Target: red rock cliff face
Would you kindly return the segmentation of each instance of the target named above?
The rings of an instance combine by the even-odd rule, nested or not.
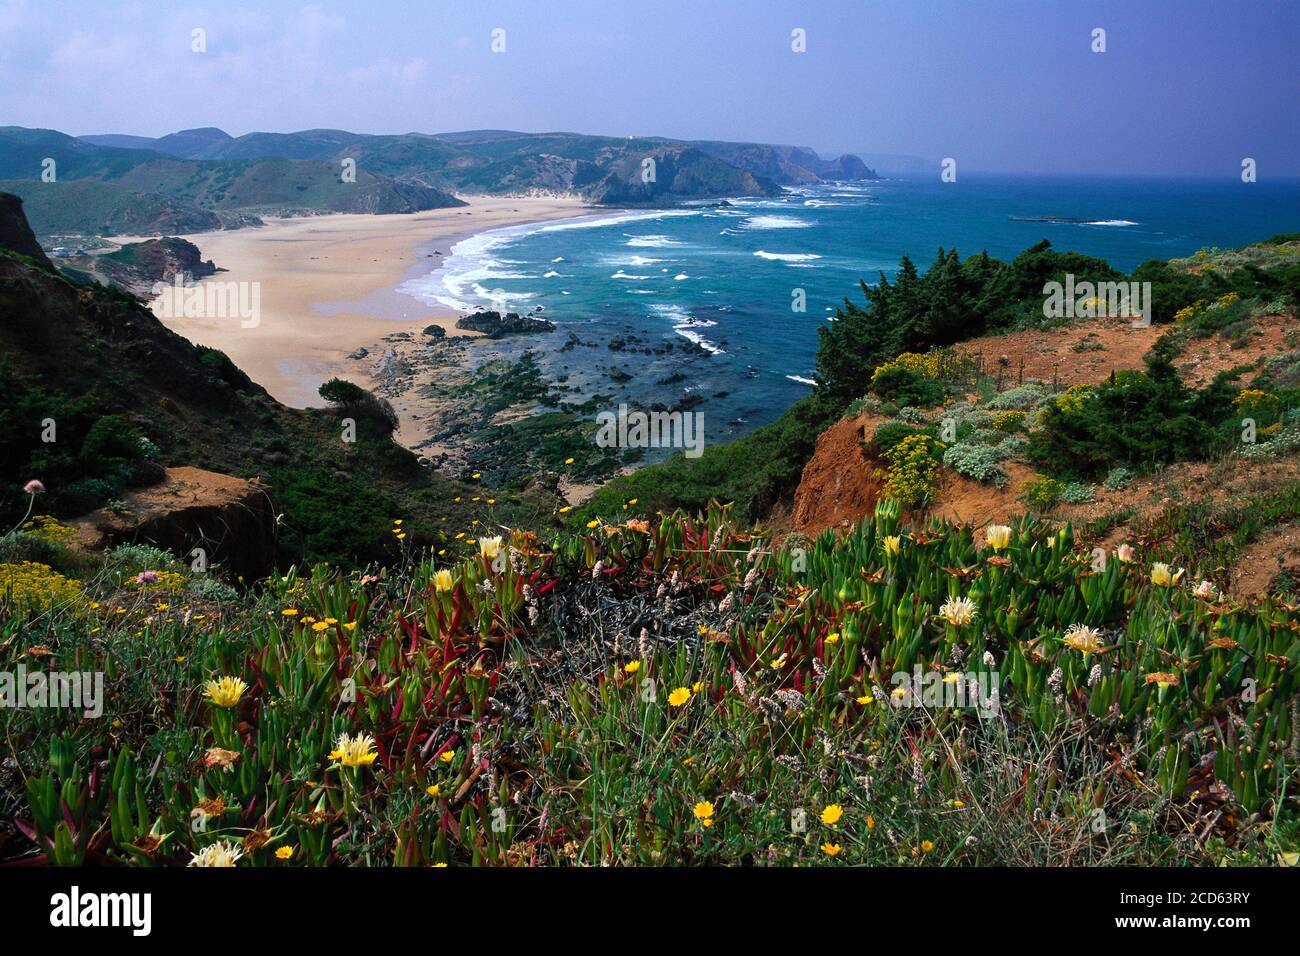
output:
[[[128,493],[123,499],[124,508],[114,511],[104,508],[71,522],[78,531],[77,545],[90,550],[101,550],[125,543],[144,543],[170,551],[188,562],[194,548],[204,549],[209,566],[220,564],[232,574],[251,580],[267,575],[274,567],[276,552],[276,521],[267,486],[260,483],[190,467],[168,468],[165,479],[155,486]]]
[[[793,531],[814,535],[830,527],[852,522],[873,511],[884,480],[876,474],[882,465],[864,451],[862,442],[885,419],[871,416],[842,419],[819,435],[814,453],[804,469],[795,496],[791,522]]]

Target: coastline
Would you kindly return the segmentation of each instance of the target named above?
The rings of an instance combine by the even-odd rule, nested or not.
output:
[[[594,208],[575,198],[465,197],[468,206],[405,214],[348,214],[269,220],[262,227],[183,235],[222,271],[198,283],[233,282],[258,284],[260,307],[257,326],[245,328],[238,317],[159,316],[167,327],[197,344],[219,349],[277,400],[292,407],[321,407],[317,386],[334,376],[362,379],[360,385],[374,386],[371,363],[348,359],[351,354],[397,332],[417,333],[430,324],[452,331],[458,315],[453,309],[431,306],[395,290],[405,279],[426,274],[447,258],[453,244],[488,230],[580,216]],[[406,410],[398,409],[403,418],[399,441],[411,434]]]

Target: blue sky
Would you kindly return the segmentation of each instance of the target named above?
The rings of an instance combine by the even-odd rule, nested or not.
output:
[[[1115,3],[1066,0],[477,0],[215,3],[90,0],[0,0],[0,124],[51,127],[75,134],[121,132],[151,135],[210,124],[233,132],[331,127],[367,132],[443,131],[489,127],[799,143],[821,150],[916,155],[932,163],[951,155],[965,171],[1237,177],[1243,156],[1257,159],[1260,177],[1299,175],[1300,0],[1124,0]],[[191,30],[206,30],[207,52],[191,53]],[[806,30],[807,52],[791,51],[791,30]],[[1091,52],[1092,30],[1106,30],[1106,53]],[[505,53],[492,53],[492,30],[505,30]]]

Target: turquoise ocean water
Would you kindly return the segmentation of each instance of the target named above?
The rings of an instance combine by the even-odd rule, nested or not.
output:
[[[1300,181],[1244,183],[1232,181],[987,177],[950,183],[889,180],[798,188],[778,198],[731,198],[727,205],[705,204],[669,210],[607,211],[569,221],[490,231],[460,242],[437,272],[408,280],[399,290],[429,303],[461,309],[537,310],[558,325],[557,333],[512,341],[501,347],[508,356],[530,347],[547,372],[579,395],[640,407],[678,404],[689,395],[703,413],[708,442],[727,441],[772,420],[810,389],[818,331],[845,297],[861,301],[859,282],[893,274],[903,253],[924,270],[940,246],[957,248],[963,258],[983,250],[1005,260],[1046,237],[1055,247],[1101,256],[1125,271],[1148,260],[1186,256],[1205,246],[1234,247],[1300,228]],[[1017,221],[1011,217],[1052,217],[1082,222],[1054,223]],[[806,299],[805,312],[791,311],[798,288]],[[632,376],[624,382],[610,376],[613,366]]]

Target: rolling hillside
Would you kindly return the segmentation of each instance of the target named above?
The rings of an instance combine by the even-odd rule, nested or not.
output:
[[[0,180],[11,181],[11,190],[29,199],[32,225],[37,234],[66,233],[101,235],[119,232],[173,232],[247,224],[260,215],[299,215],[337,212],[398,213],[460,205],[460,201],[442,190],[414,181],[398,181],[361,166],[353,182],[343,182],[338,163],[296,158],[206,159],[179,158],[166,152],[191,151],[203,137],[184,133],[158,141],[159,149],[121,148],[82,141],[56,131],[0,127]],[[53,159],[54,182],[41,178]]]

